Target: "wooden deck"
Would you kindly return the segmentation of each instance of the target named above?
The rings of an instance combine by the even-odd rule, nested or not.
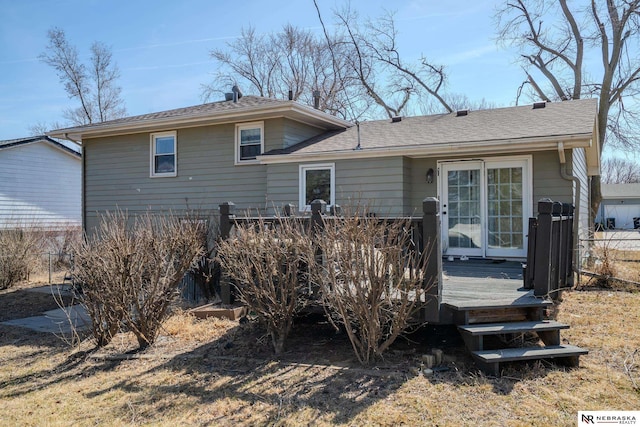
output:
[[[536,299],[532,291],[522,289],[523,283],[522,266],[521,262],[508,261],[498,262],[491,260],[473,260],[451,262],[443,261],[443,285],[442,304],[461,306],[474,305],[497,305],[526,303]]]
[[[477,260],[472,259],[467,261],[443,261],[443,280],[440,323],[447,324],[456,323],[455,312],[461,310],[490,310],[507,307],[538,307],[548,304],[548,302],[534,296],[532,290],[523,289],[523,272],[521,263],[512,261],[498,261],[481,259]]]

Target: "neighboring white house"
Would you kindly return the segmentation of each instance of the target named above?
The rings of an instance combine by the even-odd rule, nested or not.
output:
[[[598,216],[596,222],[601,223],[605,228],[626,229],[638,228],[640,225],[640,183],[628,183],[626,184],[602,184],[602,200]]]
[[[17,226],[34,226],[46,228],[53,228],[81,225],[81,155],[79,147],[67,146],[44,135],[20,139],[0,141],[0,228],[11,228]]]

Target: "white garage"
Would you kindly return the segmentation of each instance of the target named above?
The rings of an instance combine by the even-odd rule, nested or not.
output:
[[[627,229],[640,228],[640,183],[634,183],[632,184],[602,184],[602,194],[603,198],[598,216],[596,222],[603,225],[604,228]]]

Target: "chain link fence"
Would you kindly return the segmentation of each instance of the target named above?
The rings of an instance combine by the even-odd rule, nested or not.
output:
[[[640,290],[640,232],[636,230],[607,230],[595,232],[593,238],[585,239],[580,239],[581,260],[580,265],[580,270],[581,285],[593,282],[603,285],[627,284]]]

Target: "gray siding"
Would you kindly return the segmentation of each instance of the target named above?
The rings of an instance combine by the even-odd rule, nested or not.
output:
[[[422,214],[422,201],[427,197],[438,197],[438,192],[437,187],[439,178],[437,172],[437,159],[433,158],[422,158],[420,159],[411,159],[411,183],[410,200],[408,204],[408,213],[418,215]],[[434,179],[432,183],[426,183],[426,174],[429,169],[434,169]]]
[[[401,157],[386,158],[351,160],[341,160],[333,162],[318,162],[302,163],[302,165],[309,165],[317,163],[333,163],[335,167],[336,203],[348,209],[358,205],[366,204],[379,215],[392,215],[404,213],[404,197],[406,193],[404,176],[406,172],[405,159]],[[275,209],[279,209],[283,204],[292,203],[299,207],[299,163],[293,164],[268,165],[267,184],[268,189],[267,196],[270,214]]]
[[[578,233],[580,238],[587,238],[589,229],[589,201],[590,197],[589,190],[589,178],[587,174],[586,155],[584,148],[572,149],[571,161],[572,169],[572,174],[580,180],[580,192],[579,197],[576,203],[576,209],[578,217],[579,226]],[[577,189],[574,183],[574,197]]]
[[[148,133],[96,139],[87,141],[85,147],[86,158],[85,195],[86,224],[87,230],[96,224],[97,213],[119,208],[134,213],[152,210],[217,209],[218,204],[226,200],[237,200],[240,208],[264,205],[266,167],[258,165],[234,166],[234,124],[184,129],[177,130],[177,177],[150,177],[150,137]],[[269,138],[268,127],[265,122],[265,139]]]
[[[347,207],[365,203],[373,210],[381,215],[397,215],[404,214],[404,185],[403,181],[404,175],[404,157],[393,157],[391,158],[379,158],[356,160],[346,160],[336,161],[336,200],[338,204]]]
[[[293,204],[298,207],[299,172],[299,168],[298,164],[274,164],[267,166],[267,190],[268,212],[270,214],[279,209],[285,204]]]
[[[531,202],[535,214],[537,207],[537,201],[544,197],[564,202],[572,202],[572,183],[563,179],[560,174],[560,165],[557,152],[537,152],[532,154],[533,197]],[[426,171],[432,167],[437,172],[437,160],[454,160],[463,158],[451,157],[437,158],[411,159],[412,168],[411,175],[411,181],[412,185],[410,207],[419,209],[424,197],[437,197],[438,187],[437,181],[441,178],[436,174],[433,184],[426,183]],[[484,159],[498,158],[501,156],[485,156]]]
[[[420,215],[422,202],[427,197],[437,197],[438,191],[437,158],[426,158],[416,159],[395,157],[384,159],[340,160],[335,162],[337,203],[345,206],[352,204],[354,200],[371,200],[384,211],[414,215]],[[572,202],[572,182],[564,180],[560,174],[560,166],[557,152],[539,152],[532,155],[533,194],[530,202],[535,214],[538,200],[545,197],[564,202]],[[299,164],[268,165],[268,199],[270,206],[281,206],[286,203],[298,204]],[[434,169],[434,182],[426,183],[426,173],[430,168]],[[439,159],[444,160],[456,159],[452,157]]]
[[[313,127],[288,119],[283,119],[284,143],[284,148],[294,145],[325,132],[323,129]]]
[[[222,125],[177,129],[177,177],[150,177],[150,133],[144,133],[85,140],[86,166],[85,184],[86,188],[85,205],[87,231],[96,226],[99,213],[120,208],[134,214],[149,210],[160,211],[194,209],[217,212],[218,205],[225,201],[234,201],[239,212],[250,209],[263,211],[273,205],[267,195],[267,165],[234,165],[235,123]],[[279,118],[264,120],[264,133],[265,151],[281,148],[286,144],[297,143],[317,134],[321,130],[287,119]],[[272,178],[277,201],[280,176],[276,174]],[[295,181],[286,185],[294,185],[295,199],[289,202],[297,203],[297,165],[295,171]]]
[[[534,214],[537,214],[537,202],[542,198],[549,198],[553,200],[568,203],[573,203],[573,183],[562,178],[560,171],[560,163],[557,151],[534,153],[533,162],[533,190]]]

